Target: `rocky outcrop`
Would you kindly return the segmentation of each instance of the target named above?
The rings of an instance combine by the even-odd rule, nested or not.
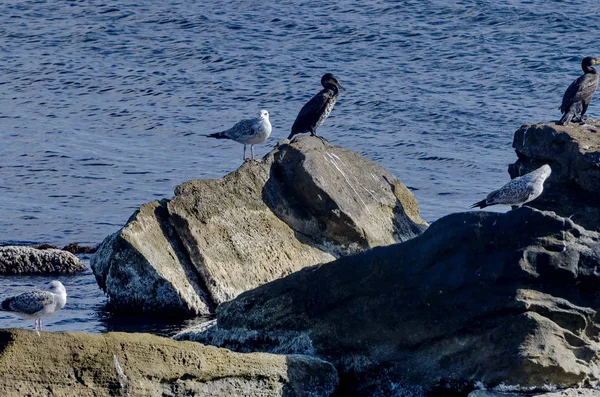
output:
[[[332,365],[321,360],[304,356],[282,356],[258,353],[242,354],[189,342],[179,342],[147,334],[110,333],[99,335],[80,333],[42,333],[41,337],[32,331],[18,330],[0,330],[0,394],[4,397],[41,396],[64,397],[142,396],[196,396],[227,397],[233,396],[298,397],[310,397],[329,396],[337,384],[337,374]]]
[[[291,143],[282,143],[265,157],[261,163],[247,162],[234,172],[219,180],[197,180],[188,182],[176,188],[174,199],[145,204],[128,222],[124,228],[104,241],[92,259],[91,264],[99,284],[107,293],[113,305],[125,310],[172,311],[194,314],[208,313],[214,305],[233,298],[242,292],[309,266],[330,261],[340,256],[374,247],[407,240],[421,233],[427,225],[420,217],[417,203],[411,192],[389,172],[354,152],[324,143],[320,140],[304,136]]]
[[[0,274],[73,274],[86,270],[85,265],[72,253],[57,249],[38,249],[26,246],[2,246],[0,249]]]
[[[587,229],[600,231],[600,160],[600,121],[589,118],[586,125],[570,124],[565,126],[549,123],[522,126],[514,135],[513,145],[519,158],[509,169],[511,177],[521,176],[545,164],[550,164],[553,173],[545,183],[545,191],[539,198],[528,204],[538,209],[555,211],[559,215],[570,218]]]
[[[105,239],[91,259],[90,263],[99,285],[108,295],[111,303],[116,309],[148,312],[160,311],[183,314],[208,314],[210,310],[210,300],[204,291],[197,273],[193,268],[182,245],[168,220],[167,201],[145,203],[129,220],[123,229]]]
[[[298,352],[317,355],[333,363],[340,370],[341,383],[336,395],[351,396],[391,396],[448,395],[447,389],[469,390],[476,383],[491,387],[504,384],[542,391],[550,384],[560,388],[598,385],[600,371],[598,366],[600,330],[596,323],[600,297],[600,234],[583,229],[568,219],[527,207],[505,213],[472,212],[449,215],[432,224],[422,235],[404,243],[375,249],[319,266],[308,268],[245,293],[217,308],[217,324],[200,333],[185,332],[178,339],[197,340],[242,351]]]
[[[501,392],[482,390],[474,391],[467,396],[470,397],[600,397],[600,391],[592,389],[580,389],[567,389],[559,391],[543,393],[537,393],[533,394],[525,392],[523,393]]]

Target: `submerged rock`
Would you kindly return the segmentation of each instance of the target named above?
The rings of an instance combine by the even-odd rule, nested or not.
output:
[[[303,136],[288,144],[281,144],[266,156],[262,163],[247,162],[234,172],[219,180],[196,180],[185,183],[177,188],[173,199],[145,204],[120,231],[106,239],[92,258],[91,264],[99,284],[109,296],[112,304],[124,310],[173,311],[194,314],[208,313],[214,305],[230,300],[242,292],[309,266],[330,261],[340,256],[413,238],[426,228],[426,224],[419,216],[418,204],[410,191],[388,171],[354,152],[327,144],[318,139]]]
[[[571,221],[551,213],[523,208],[505,214],[482,212],[452,214],[435,222],[420,236],[401,244],[378,248],[316,267],[308,268],[245,293],[217,308],[217,324],[202,332],[185,332],[178,337],[245,351],[299,352],[317,355],[333,363],[340,370],[341,383],[337,394],[347,396],[388,396],[402,389],[405,397],[423,395],[438,389],[470,390],[476,381],[486,386],[515,385],[541,391],[549,384],[562,388],[599,385],[600,371],[596,363],[600,347],[600,329],[595,323],[600,293],[600,234],[585,230]]]
[[[552,167],[552,174],[545,184],[545,191],[539,198],[528,204],[538,209],[555,211],[559,215],[570,218],[577,223],[590,230],[600,230],[600,121],[589,118],[587,125],[571,124],[564,126],[553,123],[546,123],[522,126],[514,135],[513,145],[519,158],[509,169],[511,177],[521,176],[546,163]]]
[[[0,330],[0,394],[4,397],[38,396],[73,397],[96,396],[196,396],[227,397],[233,396],[298,397],[310,397],[329,396],[337,384],[337,373],[332,365],[319,359],[303,356],[281,356],[261,353],[243,354],[195,343],[179,342],[147,334],[108,333],[100,335],[80,333],[42,333],[41,337],[32,331],[18,330]]]
[[[79,258],[69,252],[57,249],[38,249],[33,247],[23,246],[2,246],[0,249],[0,274],[72,274],[84,271],[86,268]]]

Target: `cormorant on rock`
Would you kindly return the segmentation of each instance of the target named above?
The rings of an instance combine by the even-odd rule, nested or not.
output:
[[[331,112],[337,100],[339,93],[339,89],[345,90],[339,83],[338,79],[332,73],[327,73],[321,77],[321,83],[324,89],[317,94],[302,107],[291,129],[291,133],[288,137],[289,140],[295,135],[300,133],[309,132],[313,136],[317,136],[316,130],[327,118]],[[323,140],[320,136],[319,138]]]
[[[535,170],[525,175],[513,179],[507,183],[501,188],[492,192],[483,200],[472,205],[471,208],[477,207],[482,208],[489,206],[498,204],[513,205],[520,207],[524,204],[533,200],[542,194],[544,181],[550,176],[551,172],[550,166],[546,164]]]
[[[262,109],[259,114],[258,118],[241,120],[231,128],[225,131],[208,135],[208,137],[219,139],[230,139],[235,141],[244,145],[244,150],[243,157],[244,161],[251,160],[254,160],[253,145],[264,142],[270,135],[272,130],[272,127],[269,120],[269,111]],[[246,145],[250,145],[251,151],[251,155],[250,159],[246,158]]]
[[[565,125],[572,121],[584,121],[583,117],[586,112],[593,95],[597,88],[598,84],[598,71],[592,66],[599,64],[600,60],[594,57],[585,57],[582,61],[581,65],[584,75],[576,79],[568,88],[564,94],[560,108],[563,115],[559,122],[560,125]]]

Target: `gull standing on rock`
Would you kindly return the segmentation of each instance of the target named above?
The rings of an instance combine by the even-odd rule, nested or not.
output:
[[[219,139],[230,139],[244,145],[244,152],[243,157],[244,161],[250,160],[254,160],[253,145],[264,142],[271,135],[272,127],[269,118],[269,111],[262,109],[257,118],[241,120],[231,128],[225,131],[208,135],[208,137]],[[250,159],[246,159],[246,146],[250,144],[251,155]]]
[[[586,57],[582,60],[581,67],[584,74],[571,83],[564,94],[560,108],[563,115],[558,124],[565,125],[572,121],[579,121],[584,122],[584,116],[591,101],[593,95],[597,88],[599,79],[598,72],[593,66],[599,64],[600,60],[594,57]],[[576,116],[580,117],[574,118]]]
[[[337,78],[332,73],[327,73],[321,77],[321,83],[324,88],[303,106],[298,115],[292,127],[291,132],[287,139],[292,139],[293,136],[300,133],[310,132],[311,136],[317,136],[316,130],[327,118],[331,112],[339,96],[339,89],[345,90],[340,84]],[[322,140],[324,138],[318,137]]]
[[[27,319],[34,319],[34,329],[39,333],[42,329],[41,317],[49,316],[65,307],[67,295],[65,287],[60,281],[54,280],[48,284],[47,290],[36,290],[20,294],[6,299],[0,303],[0,310],[10,312]]]
[[[524,204],[533,200],[542,194],[544,181],[550,176],[551,172],[550,166],[546,164],[535,170],[525,175],[513,179],[501,188],[492,192],[483,200],[472,205],[471,208],[477,207],[482,208],[489,206],[498,204],[513,205],[520,207]]]

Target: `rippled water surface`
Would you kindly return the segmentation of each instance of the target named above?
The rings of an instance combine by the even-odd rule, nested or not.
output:
[[[333,71],[347,89],[319,132],[331,142],[355,150],[393,171],[415,193],[427,222],[463,209],[509,179],[505,167],[516,159],[511,144],[513,132],[522,124],[558,119],[561,96],[568,84],[580,74],[580,59],[587,55],[600,55],[595,39],[600,36],[600,4],[596,1],[503,0],[453,1],[340,1],[216,2],[168,1],[6,1],[0,3],[0,243],[27,242],[98,244],[105,236],[116,231],[142,202],[171,196],[175,186],[190,179],[221,177],[241,164],[242,145],[205,138],[201,135],[221,130],[265,107],[270,111],[274,134],[267,145],[256,146],[261,156],[287,134],[299,109],[320,87],[320,75]],[[74,305],[64,315],[101,316],[102,295],[89,274],[68,279]],[[46,278],[2,278],[0,292],[11,291],[23,283],[45,282]],[[83,330],[104,330],[105,324],[83,321],[72,326]],[[597,100],[588,111],[592,116],[600,115]]]

